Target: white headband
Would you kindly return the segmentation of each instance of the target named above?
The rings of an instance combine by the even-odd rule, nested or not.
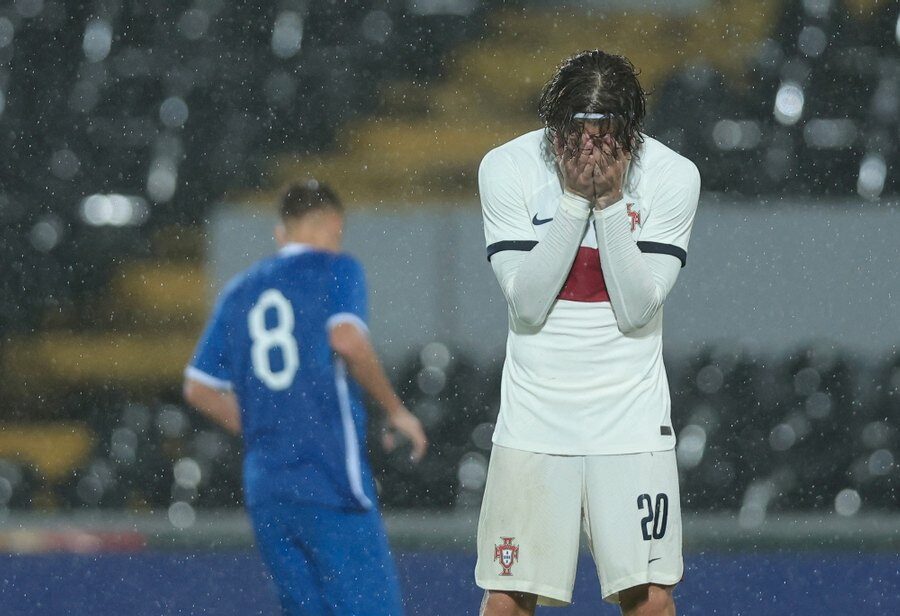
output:
[[[573,119],[580,120],[599,120],[611,118],[613,114],[597,113],[577,113],[573,115]]]

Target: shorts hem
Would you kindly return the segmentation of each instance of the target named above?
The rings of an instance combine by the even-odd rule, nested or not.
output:
[[[505,439],[493,440],[491,444],[505,448],[544,455],[565,456],[586,456],[627,455],[664,452],[674,450],[677,443],[673,435],[660,440],[652,444],[644,443],[600,450],[585,448],[563,448],[548,446],[543,443],[523,441],[519,440],[507,443]]]
[[[645,584],[655,584],[667,586],[676,586],[681,580],[684,575],[667,575],[659,573],[646,573],[646,572],[620,578],[613,583],[605,584],[601,582],[603,600],[609,603],[615,604],[619,604],[618,593],[629,588]]]
[[[554,587],[525,580],[504,580],[492,579],[489,583],[476,577],[476,585],[484,590],[522,592],[538,595],[538,604],[550,607],[563,607],[571,604],[573,589],[567,591]]]

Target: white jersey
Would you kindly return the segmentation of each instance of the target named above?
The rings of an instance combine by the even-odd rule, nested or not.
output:
[[[662,355],[662,309],[639,330],[624,335],[618,328],[601,268],[596,236],[589,224],[568,277],[542,325],[527,326],[510,315],[507,354],[502,376],[500,413],[492,442],[505,447],[541,453],[572,455],[617,454],[669,450],[676,444],[670,417],[671,402]],[[542,128],[521,136],[489,152],[480,165],[479,180],[488,257],[502,250],[530,250],[542,239],[559,203],[563,190],[553,161],[546,153],[546,135]],[[633,237],[641,251],[668,254],[686,262],[686,251],[699,196],[699,175],[693,163],[646,135],[638,158],[631,163],[623,192]]]

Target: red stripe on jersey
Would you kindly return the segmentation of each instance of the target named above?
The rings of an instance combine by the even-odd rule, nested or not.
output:
[[[599,249],[582,246],[579,249],[567,278],[558,296],[558,299],[581,302],[605,302],[610,300],[600,264]]]

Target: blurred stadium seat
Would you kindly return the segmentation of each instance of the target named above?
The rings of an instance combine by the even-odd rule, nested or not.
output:
[[[678,456],[685,509],[698,512],[739,511],[752,523],[771,513],[819,510],[847,515],[893,509],[898,505],[900,426],[900,359],[894,355],[874,364],[825,347],[806,347],[787,357],[757,357],[733,344],[707,349],[692,361],[670,358],[674,422],[679,437]],[[30,438],[7,427],[0,435],[0,507],[165,509],[179,503],[192,508],[227,508],[241,505],[239,442],[178,403],[104,403],[89,422],[90,431],[59,427],[60,440],[32,429]],[[416,353],[399,373],[399,390],[428,429],[434,448],[422,465],[412,465],[402,444],[391,453],[381,449],[381,428],[373,422],[368,443],[385,508],[445,509],[477,506],[483,489],[493,427],[498,408],[500,365],[476,366],[449,346],[435,341]],[[53,447],[53,458],[40,454],[40,448]],[[34,441],[30,456],[21,444]]]

